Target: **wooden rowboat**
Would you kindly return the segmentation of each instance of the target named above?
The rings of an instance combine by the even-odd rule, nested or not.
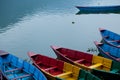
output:
[[[30,64],[29,63],[22,60],[15,56],[4,51],[0,50],[0,70],[2,74],[2,75],[6,78],[1,80],[47,80],[47,79],[41,71],[34,66]]]
[[[118,62],[120,62],[120,48],[117,48],[108,44],[104,43],[101,43],[96,41],[94,42],[100,53],[99,54],[104,57],[114,60]]]
[[[99,30],[101,34],[103,41],[104,42],[110,45],[115,47],[120,48],[120,35],[109,30],[103,29],[104,28],[99,28]]]
[[[39,69],[46,75],[49,80],[100,80],[99,78],[84,70],[79,68],[79,67],[73,65],[66,62],[64,62],[60,60],[56,59],[46,56],[39,54],[34,53],[32,52],[28,52],[28,55],[31,59],[34,65],[38,67],[38,69]]]
[[[120,12],[120,5],[117,5],[113,6],[76,6],[76,8],[77,8],[81,11],[79,12],[83,12],[81,13],[85,12],[98,13],[109,12]]]
[[[115,63],[111,60],[106,58],[91,54],[86,52],[82,52],[77,50],[70,49],[61,47],[51,46],[51,47],[57,56],[58,59],[65,61],[78,66],[79,67],[80,67],[89,71],[92,71],[93,74],[97,72],[99,75],[95,74],[95,75],[100,77],[100,76],[104,78],[104,80],[111,80],[111,79],[115,80],[120,79],[120,72],[119,74],[120,69],[119,67],[115,65]],[[112,74],[111,75],[113,74],[117,77],[113,78],[110,76],[108,75]],[[103,76],[107,74],[109,77]],[[120,63],[116,63],[119,65],[120,67]],[[101,73],[104,75],[99,74]]]

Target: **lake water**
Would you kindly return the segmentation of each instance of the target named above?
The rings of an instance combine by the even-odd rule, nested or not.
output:
[[[21,58],[27,58],[27,54],[25,54],[29,51],[31,51],[53,57],[57,57],[56,56],[50,47],[50,45],[54,45],[69,48],[83,51],[87,51],[88,48],[95,48],[93,41],[100,41],[101,39],[100,32],[99,34],[98,28],[103,28],[108,29],[117,33],[120,34],[120,14],[112,14],[114,13],[108,14],[86,14],[76,15],[76,14],[79,10],[74,6],[80,6],[80,5],[84,6],[89,5],[118,5],[120,4],[120,0],[9,0],[3,0],[1,1],[0,2],[0,50],[4,50],[17,56]],[[72,21],[73,22],[75,23],[73,25]]]

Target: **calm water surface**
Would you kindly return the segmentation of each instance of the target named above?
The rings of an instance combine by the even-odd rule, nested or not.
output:
[[[101,39],[100,32],[99,34],[98,28],[103,28],[111,30],[119,34],[120,34],[120,14],[87,14],[75,15],[79,10],[74,6],[85,5],[118,5],[120,4],[120,0],[9,0],[11,1],[6,0],[2,0],[1,2],[0,0],[0,49],[11,53],[22,58],[27,58],[27,54],[25,54],[29,51],[31,51],[53,57],[57,57],[56,56],[50,47],[50,45],[53,45],[65,47],[78,50],[85,51],[89,48],[95,48],[93,41],[100,41]],[[76,22],[73,25],[72,22]]]

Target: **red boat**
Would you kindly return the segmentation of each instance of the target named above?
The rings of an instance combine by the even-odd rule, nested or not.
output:
[[[74,64],[85,69],[90,70],[96,68],[101,68],[99,67],[104,66],[101,61],[102,61],[101,58],[101,57],[90,54],[91,53],[83,52],[79,51],[66,48],[61,47],[51,46],[51,47],[54,51],[56,54],[58,59],[68,62],[72,64]]]
[[[40,54],[36,54],[32,52],[28,52],[28,55],[31,59],[34,65],[37,66],[38,70],[39,69],[47,76],[48,80],[64,80],[62,79],[67,80],[76,80],[80,79],[78,80],[84,80],[82,79],[87,80],[100,80],[99,78],[84,70],[79,68],[79,67],[76,66],[66,62],[56,59],[46,56]]]
[[[51,46],[51,47],[54,51],[57,56],[58,59],[71,63],[80,67],[89,71],[93,74],[101,78],[103,79],[101,80],[119,80],[120,78],[120,68],[117,66],[120,66],[120,63],[119,62],[115,62],[109,59],[99,56],[91,54],[86,52],[82,52],[77,50],[70,49],[61,47]],[[114,75],[114,79],[113,77]]]

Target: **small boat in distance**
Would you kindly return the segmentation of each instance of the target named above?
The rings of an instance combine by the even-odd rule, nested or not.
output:
[[[93,74],[99,77],[104,79],[105,80],[116,80],[120,79],[120,68],[117,66],[120,66],[120,63],[118,62],[114,62],[111,60],[100,56],[94,55],[89,53],[76,50],[66,48],[54,46],[51,46],[51,47],[57,56],[57,59],[59,59],[70,63],[82,68],[87,70],[91,72]],[[114,77],[114,78],[109,75],[113,75],[117,77]],[[97,72],[99,74],[94,74]]]
[[[103,42],[107,43],[108,44],[117,48],[120,48],[120,35],[116,33],[109,30],[103,29],[104,28],[99,28],[99,30],[101,34]]]
[[[41,71],[34,66],[23,60],[22,60],[15,56],[11,54],[10,54],[7,52],[0,50],[0,70],[2,74],[2,75],[6,78],[1,80],[47,80],[47,79]]]
[[[120,62],[120,48],[117,48],[108,44],[95,41],[96,42],[94,42],[99,51],[99,54],[104,57],[111,59],[115,61]]]
[[[106,13],[110,12],[108,13],[116,12],[120,12],[120,5],[115,5],[111,6],[77,6],[75,7],[79,9],[81,13],[82,13],[86,12],[84,13],[88,12],[89,14],[89,12],[94,13],[103,13],[108,12]]]
[[[69,63],[56,59],[46,56],[39,54],[37,54],[33,52],[28,52],[28,55],[31,59],[34,65],[38,67],[38,69],[39,69],[46,75],[49,80],[100,80],[99,78],[88,72],[82,69],[81,69],[78,67]]]

